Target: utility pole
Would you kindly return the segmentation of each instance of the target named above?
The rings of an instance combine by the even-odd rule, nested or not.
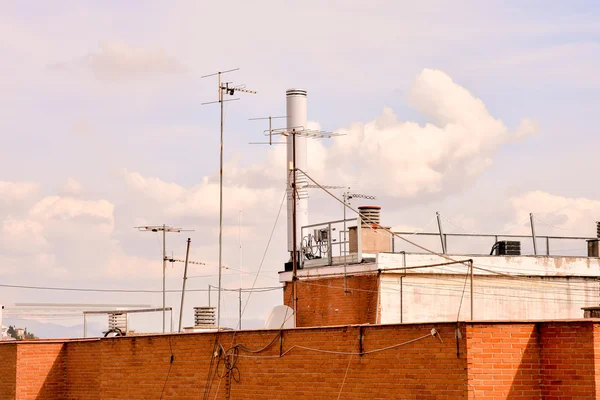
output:
[[[165,333],[166,325],[166,264],[168,259],[166,255],[166,233],[169,232],[174,233],[178,233],[184,231],[194,231],[192,230],[184,230],[180,228],[175,228],[164,225],[144,226],[139,226],[134,228],[139,231],[162,232],[162,267],[163,271],[162,278],[162,305],[163,311],[162,332]]]
[[[204,78],[218,76],[218,101],[202,103],[204,105],[218,103],[220,104],[220,157],[219,180],[219,225],[218,248],[218,289],[217,312],[217,329],[220,330],[221,302],[222,278],[222,238],[223,216],[223,147],[224,125],[224,109],[223,102],[238,100],[240,98],[226,99],[223,97],[227,95],[233,96],[237,92],[241,92],[253,94],[257,91],[247,90],[244,85],[236,86],[230,86],[230,82],[222,83],[222,75],[229,72],[239,71],[239,67],[231,70],[221,71],[201,77]]]

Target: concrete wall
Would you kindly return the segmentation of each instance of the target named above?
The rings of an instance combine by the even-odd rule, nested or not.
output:
[[[448,257],[458,261],[472,259],[475,267],[474,273],[487,275],[494,274],[486,270],[516,274],[548,276],[583,276],[594,277],[600,275],[600,259],[587,257],[534,256],[479,256],[460,254],[449,254]],[[442,263],[449,261],[434,254],[421,254],[409,253],[405,254],[379,253],[377,257],[377,269],[399,268],[405,266],[409,267]],[[427,269],[426,272],[440,274],[464,273],[466,269],[463,264],[452,266],[443,266]],[[413,270],[406,273],[422,273],[424,270]]]
[[[576,321],[537,322],[416,324],[286,329],[281,335],[275,330],[127,337],[85,341],[46,342],[38,341],[0,344],[0,361],[17,369],[3,367],[8,374],[0,375],[0,396],[1,400],[26,399],[60,400],[65,399],[195,399],[199,398],[262,399],[509,399],[595,399],[600,389],[600,320],[580,320]],[[227,375],[223,361],[212,357],[218,344],[228,349],[240,344],[238,356],[229,359],[233,374]],[[434,327],[440,337],[430,335]],[[455,335],[457,328],[461,333],[459,340]],[[242,348],[259,351],[252,354]]]

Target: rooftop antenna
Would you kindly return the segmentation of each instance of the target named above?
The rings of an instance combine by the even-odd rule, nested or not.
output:
[[[267,144],[271,145],[276,144],[286,144],[286,142],[285,141],[277,142],[273,142],[272,139],[273,134],[271,133],[273,132],[272,121],[274,119],[283,119],[288,117],[286,116],[270,116],[266,117],[251,118],[248,120],[268,120],[269,122],[269,129],[262,132],[265,136],[269,135],[269,142],[251,142],[248,144]]]
[[[288,174],[287,184],[292,196],[288,196],[288,248],[290,252],[292,264],[292,298],[295,322],[294,326],[297,326],[297,272],[299,259],[298,242],[297,215],[298,201],[306,200],[307,196],[305,192],[307,185],[306,179],[300,170],[306,167],[306,144],[301,145],[301,169],[297,165],[297,154],[296,137],[299,136],[304,139],[329,138],[342,135],[338,133],[306,128],[306,91],[301,89],[291,89],[286,92],[287,104],[287,115],[283,118],[287,119],[286,127],[273,129],[272,124],[273,117],[257,118],[255,119],[269,119],[269,129],[263,132],[269,134],[269,144],[274,144],[272,137],[278,135],[285,137],[288,148],[288,166],[287,164]],[[306,201],[302,203],[301,208],[303,215],[303,219],[307,219]],[[291,218],[291,236],[290,233],[290,216]],[[299,187],[298,183],[303,183]]]
[[[375,196],[351,192],[347,189],[343,194],[343,200],[344,204],[343,208],[344,240],[344,293],[346,296],[347,292],[347,254],[348,252],[346,247],[348,240],[346,236],[347,235],[346,218],[346,209],[349,204],[351,199],[356,198],[360,198],[368,200],[374,200],[377,198]],[[358,233],[358,229],[361,229],[360,222],[357,228],[357,235]],[[350,190],[350,187],[346,188]]]
[[[223,215],[223,147],[224,115],[223,102],[230,101],[239,100],[239,98],[226,99],[225,96],[233,96],[236,92],[240,92],[252,94],[256,94],[258,92],[246,89],[244,85],[233,86],[231,82],[222,82],[222,74],[237,71],[240,69],[238,68],[222,71],[202,76],[202,78],[206,78],[214,76],[218,76],[218,100],[201,104],[204,105],[218,103],[220,104],[220,157],[219,180],[219,213],[218,262],[219,269],[217,311],[217,329],[220,330],[221,301],[222,279],[222,237]]]
[[[145,226],[141,226],[135,227],[139,231],[162,232],[163,255],[162,260],[163,265],[162,288],[162,299],[163,323],[162,325],[163,333],[165,333],[166,319],[166,291],[165,287],[166,275],[166,264],[168,260],[166,253],[166,232],[172,233],[187,232],[194,230],[186,230],[179,228],[170,227],[163,224],[164,225]]]

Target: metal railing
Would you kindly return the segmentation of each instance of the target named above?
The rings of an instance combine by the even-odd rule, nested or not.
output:
[[[302,265],[306,260],[319,259],[327,259],[327,265],[333,265],[334,261],[334,257],[339,257],[350,254],[349,225],[357,226],[358,218],[352,218],[352,219],[328,221],[320,223],[303,226],[301,228],[301,236],[302,240],[301,245]]]
[[[414,237],[419,236],[439,237],[443,245],[440,250],[445,254],[449,252],[448,241],[448,237],[474,238],[472,237],[487,238],[494,238],[494,242],[492,245],[496,243],[501,239],[524,239],[531,240],[535,243],[540,239],[545,242],[545,255],[550,256],[551,252],[550,241],[561,240],[575,240],[582,241],[595,240],[599,239],[594,237],[572,236],[552,236],[538,235],[534,236],[528,235],[502,234],[459,233],[420,232],[393,232],[400,236]],[[392,235],[392,252],[400,252],[397,245],[401,240]],[[468,253],[471,254],[484,254],[488,255],[490,251],[483,253]],[[586,247],[582,247],[581,251],[585,253]],[[538,250],[533,250],[536,255]]]
[[[528,248],[533,244],[532,255],[538,255],[538,246],[542,241],[543,246],[539,246],[545,251],[545,256],[556,255],[567,255],[559,253],[571,250],[580,252],[582,256],[587,256],[587,248],[586,241],[599,239],[595,237],[536,235],[532,228],[532,235],[504,234],[461,233],[445,233],[441,228],[439,232],[416,232],[398,231],[391,235],[391,249],[392,253],[410,252],[410,245],[400,246],[403,241],[394,235],[403,236],[414,240],[420,237],[438,238],[437,246],[432,243],[432,249],[445,255],[458,247],[457,242],[449,243],[449,238],[459,239],[476,238],[483,238],[494,239],[487,247],[478,246],[470,245],[468,251],[453,251],[457,254],[482,255],[490,255],[493,245],[502,240],[508,239],[513,240],[523,239],[522,248]],[[307,261],[317,259],[324,261],[318,265],[338,265],[351,262],[345,258],[350,254],[349,226],[361,227],[359,218],[352,218],[321,222],[301,227],[301,266]],[[576,249],[561,249],[559,245],[552,249],[550,244],[559,241],[574,241],[585,242]],[[357,241],[360,242],[360,229],[357,229]],[[358,252],[361,253],[361,245],[357,242]],[[524,256],[529,252],[523,252]]]

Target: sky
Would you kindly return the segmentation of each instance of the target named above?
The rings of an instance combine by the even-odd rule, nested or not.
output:
[[[268,125],[248,118],[285,114],[285,89],[302,87],[308,91],[308,117],[314,127],[345,134],[339,138],[309,142],[308,172],[321,182],[377,196],[384,223],[402,230],[436,229],[430,222],[438,210],[444,218],[445,232],[528,232],[529,213],[535,213],[538,234],[595,236],[595,221],[600,220],[600,186],[596,184],[600,91],[600,10],[594,1],[553,2],[541,1],[309,1],[203,2],[181,0],[132,2],[109,1],[5,2],[0,20],[0,138],[0,280],[3,284],[73,288],[161,290],[161,244],[159,234],[134,230],[135,225],[164,224],[194,231],[167,234],[167,252],[184,259],[186,238],[191,238],[190,258],[207,264],[191,266],[188,288],[203,290],[217,283],[219,106],[200,104],[217,100],[217,80],[201,76],[238,67],[226,79],[258,92],[225,105],[224,287],[278,286],[277,274],[285,261],[285,210],[275,224],[285,188],[284,148],[253,145]],[[161,305],[161,293],[104,293],[0,288],[0,305],[46,302]],[[281,291],[276,290],[243,297],[245,320],[263,321],[272,307],[282,303]],[[310,223],[342,218],[342,208],[321,192],[310,191]],[[192,323],[192,307],[208,304],[206,292],[189,292],[184,310],[184,325]],[[237,293],[224,293],[223,317],[234,321],[238,312]],[[182,263],[167,267],[167,288],[181,287]],[[70,326],[83,322],[57,313],[43,320]],[[154,314],[138,324],[140,329],[159,330],[160,319]],[[167,305],[178,308],[179,294],[168,294]],[[41,319],[33,310],[18,316]]]

